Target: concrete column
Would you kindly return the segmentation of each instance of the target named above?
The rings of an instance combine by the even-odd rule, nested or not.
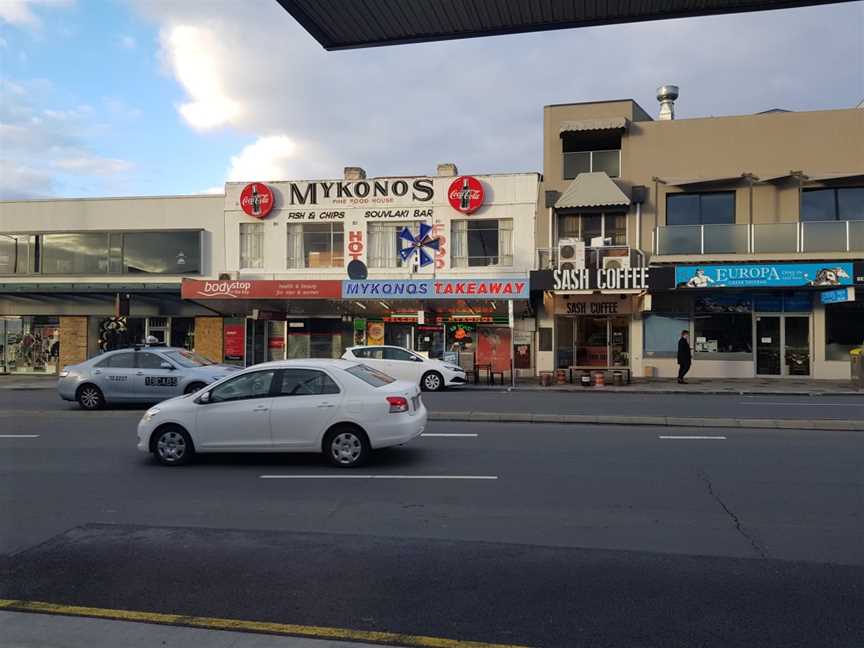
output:
[[[64,317],[59,317],[60,323],[60,334],[59,338],[60,344],[60,350],[58,367],[62,370],[62,367],[77,364],[87,359],[87,317]]]
[[[219,317],[195,317],[195,352],[200,354],[215,362],[222,362],[223,358],[223,318]]]

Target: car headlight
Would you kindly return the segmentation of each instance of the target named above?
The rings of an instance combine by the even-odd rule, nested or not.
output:
[[[447,364],[445,364],[444,367],[445,368],[452,371],[460,372],[464,372],[464,369],[458,366]]]
[[[68,370],[64,369],[59,373],[59,377],[62,378],[68,377],[70,373]]]
[[[154,417],[161,411],[158,407],[153,407],[145,412],[143,419],[144,422],[148,422]]]

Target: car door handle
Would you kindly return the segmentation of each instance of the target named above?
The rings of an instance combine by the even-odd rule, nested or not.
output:
[[[137,376],[141,376],[145,375],[143,371],[141,371],[136,373]]]
[[[265,412],[269,410],[269,408],[265,406],[260,406],[253,408],[252,412]]]
[[[324,404],[320,404],[316,407],[321,408],[331,408],[335,407],[335,405],[330,403],[322,403]]]
[[[102,373],[101,370],[97,369],[96,368],[93,372],[93,374],[100,374]]]

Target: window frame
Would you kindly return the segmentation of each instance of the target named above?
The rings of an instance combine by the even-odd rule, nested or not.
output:
[[[601,215],[601,238],[607,238],[607,218],[623,217],[624,221],[624,242],[620,243],[612,242],[611,246],[627,246],[629,241],[629,216],[628,212],[622,210],[620,211],[596,212],[585,212],[565,214],[558,214],[557,229],[559,241],[562,238],[575,238],[585,241],[586,247],[590,247],[590,241],[583,239],[583,217]],[[568,218],[576,219],[578,223],[578,233],[574,236],[561,234],[562,229],[561,224],[563,219],[570,219]]]
[[[725,190],[696,192],[674,192],[665,194],[665,226],[669,227],[686,226],[723,225],[733,225],[737,224],[737,192],[734,188],[730,190]],[[732,220],[726,223],[704,223],[702,213],[702,196],[707,195],[725,195],[731,196],[732,202]],[[669,207],[670,199],[686,196],[695,196],[699,198],[698,215],[698,222],[688,223],[682,223],[670,225],[669,220]]]
[[[478,268],[499,267],[506,268],[513,267],[515,263],[515,255],[513,249],[514,218],[492,218],[474,219],[470,218],[452,219],[450,226],[450,245],[451,267],[456,268]],[[468,237],[471,231],[469,225],[472,223],[478,224],[487,223],[496,223],[495,231],[498,238],[498,247],[497,254],[490,256],[470,256]],[[464,250],[466,256],[456,256],[453,250],[460,246],[456,242],[457,237],[461,235],[459,229],[464,223],[465,243]],[[501,223],[509,223],[509,228],[502,229],[509,232],[509,251],[502,253],[501,248]],[[494,263],[471,265],[471,259],[498,260]],[[472,231],[491,231],[492,228],[481,228],[477,227]],[[501,259],[506,259],[510,261],[502,263]]]
[[[243,270],[263,270],[265,266],[265,244],[266,238],[265,233],[265,223],[261,222],[245,222],[239,223],[238,234],[238,269]],[[261,265],[250,265],[244,262],[244,246],[243,241],[245,237],[251,236],[250,233],[254,233],[255,238],[260,240],[260,247],[261,253],[260,257],[257,261]],[[248,234],[243,234],[245,230]]]
[[[179,228],[181,229],[123,230],[68,230],[3,232],[0,236],[16,239],[15,254],[15,271],[10,273],[0,272],[0,276],[8,277],[23,276],[44,276],[48,277],[75,276],[133,276],[174,277],[199,276],[203,274],[203,229],[193,228]],[[172,235],[177,234],[197,234],[197,256],[192,255],[195,259],[197,268],[195,272],[170,273],[127,272],[125,236],[139,233]],[[44,270],[44,237],[55,235],[98,235],[106,235],[107,241],[106,254],[104,258],[106,270],[102,272],[48,272]],[[19,256],[18,252],[21,238],[26,238],[27,256],[27,270],[23,272],[17,270]],[[111,270],[119,266],[119,271]]]
[[[345,236],[346,230],[344,221],[325,221],[323,222],[308,222],[296,223],[288,222],[286,226],[285,253],[285,267],[290,270],[304,269],[321,270],[331,270],[345,267]],[[310,252],[306,250],[306,227],[312,225],[328,225],[329,249],[330,261],[329,265],[314,266],[308,265],[308,261]],[[292,240],[291,227],[300,225],[301,236],[303,244],[303,254],[299,266],[291,254]],[[334,244],[334,240],[337,233],[341,236],[342,244],[338,249]],[[341,229],[338,233],[335,229],[336,225]]]
[[[586,151],[562,151],[562,180],[574,180],[578,174],[570,176],[566,172],[567,166],[566,160],[568,155],[581,154],[587,153],[589,156],[589,170],[586,172],[594,172],[594,153],[607,153],[616,152],[618,155],[618,171],[617,175],[611,175],[607,174],[611,178],[619,178],[623,177],[623,173],[621,155],[621,149],[616,149],[594,149]]]
[[[864,186],[845,186],[841,187],[810,187],[801,189],[801,200],[799,212],[799,222],[804,223],[833,222],[856,222],[859,220],[864,220],[864,214],[858,219],[841,218],[840,209],[840,192],[846,190],[855,190],[864,191]],[[826,220],[804,219],[804,194],[814,194],[819,192],[832,193],[833,213],[835,218]]]
[[[137,369],[137,356],[135,351],[127,350],[119,350],[101,359],[93,365],[94,368],[103,369]],[[125,354],[132,355],[132,361],[131,366],[125,367],[114,366],[111,364],[111,360]]]

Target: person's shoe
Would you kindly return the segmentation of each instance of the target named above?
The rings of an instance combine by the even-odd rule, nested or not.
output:
[[[684,380],[683,379],[679,382],[682,384],[689,384]]]
[[[679,384],[683,384],[684,382],[681,378],[677,379],[677,383]]]

